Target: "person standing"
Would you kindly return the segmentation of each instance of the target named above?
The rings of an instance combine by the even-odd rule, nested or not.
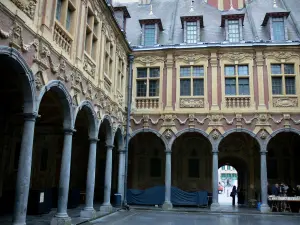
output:
[[[235,206],[235,199],[237,192],[236,186],[233,186],[233,187],[232,191],[230,195],[232,198],[232,205]]]

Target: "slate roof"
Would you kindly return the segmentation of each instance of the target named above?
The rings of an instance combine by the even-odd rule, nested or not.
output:
[[[287,26],[289,41],[300,41],[300,0],[277,0],[277,8],[273,8],[273,0],[251,0],[247,7],[240,10],[235,10],[221,11],[214,7],[204,2],[204,0],[195,0],[193,5],[194,11],[190,13],[191,4],[191,0],[152,0],[153,12],[156,17],[161,19],[164,30],[160,32],[158,44],[162,46],[171,45],[183,45],[183,31],[181,21],[181,17],[188,16],[203,16],[204,27],[200,31],[200,38],[201,42],[210,44],[217,43],[225,44],[225,35],[224,28],[220,26],[221,24],[221,17],[230,13],[245,14],[244,21],[243,32],[244,42],[266,42],[270,41],[269,27],[265,26],[261,26],[267,13],[274,12],[287,12],[292,11],[287,21]],[[128,40],[133,47],[140,46],[141,40],[141,28],[139,20],[144,19],[149,17],[150,5],[139,5],[137,1],[133,3],[122,3],[128,8],[131,18],[127,19],[127,28],[126,32]]]

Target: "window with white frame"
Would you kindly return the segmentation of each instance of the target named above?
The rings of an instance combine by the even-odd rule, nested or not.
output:
[[[204,67],[202,66],[184,66],[180,67],[180,96],[204,96]]]
[[[145,24],[144,31],[144,45],[147,46],[152,46],[156,44],[156,25],[154,24]]]
[[[74,22],[75,9],[75,4],[70,0],[56,0],[56,19],[68,32],[72,33],[72,29]]]
[[[272,94],[275,95],[295,95],[296,93],[296,87],[295,82],[296,78],[295,69],[295,65],[293,64],[271,64],[271,68],[272,86]]]
[[[284,21],[284,17],[272,17],[272,26],[273,36],[273,40],[278,41],[286,40],[285,39],[285,32]]]
[[[224,73],[225,75],[225,95],[250,95],[249,78],[249,72],[248,65],[227,65],[226,64]]]
[[[197,27],[197,21],[187,21],[186,24],[186,43],[190,44],[193,43],[197,43],[198,36]]]
[[[228,41],[231,42],[239,42],[240,40],[240,31],[239,20],[228,20]]]
[[[139,97],[158,97],[159,95],[159,86],[160,72],[160,68],[156,67],[154,68],[139,68],[137,69],[136,88],[136,96]]]
[[[91,8],[88,7],[87,19],[86,28],[85,47],[85,52],[89,55],[95,60],[96,59],[96,55],[98,36],[98,25],[99,23],[97,19],[91,9]]]

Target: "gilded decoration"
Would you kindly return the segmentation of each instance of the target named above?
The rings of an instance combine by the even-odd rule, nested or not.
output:
[[[83,68],[90,76],[94,77],[95,75],[96,66],[92,61],[92,60],[87,57],[89,56],[84,55],[84,59]]]
[[[180,108],[204,108],[204,99],[200,98],[190,99],[192,98],[189,98],[185,99],[180,99]]]
[[[299,54],[295,52],[283,51],[278,51],[274,52],[269,52],[265,53],[265,56],[269,56],[268,57],[276,59],[278,61],[287,60],[293,57],[299,57]]]
[[[298,105],[298,98],[296,97],[273,97],[273,107],[285,107],[283,108],[292,107],[297,107]]]
[[[160,56],[155,56],[150,55],[146,56],[141,56],[134,59],[135,62],[137,62],[147,65],[145,64],[149,64],[158,62],[162,62],[166,59],[165,58]]]
[[[37,0],[11,0],[11,2],[12,2],[21,10],[30,18],[33,19],[35,14],[36,4],[37,6]]]
[[[246,59],[253,59],[253,53],[239,52],[231,52],[227,53],[223,53],[223,55],[221,52],[220,56],[221,54],[220,58],[229,60],[233,62],[240,62]]]
[[[181,60],[187,63],[196,62],[203,59],[206,60],[209,58],[208,55],[200,54],[183,54],[185,55],[180,55],[175,57],[176,60]]]

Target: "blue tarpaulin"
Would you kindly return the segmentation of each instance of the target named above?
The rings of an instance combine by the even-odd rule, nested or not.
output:
[[[164,203],[165,193],[165,187],[163,186],[156,186],[145,190],[129,189],[127,192],[127,198],[128,204],[137,205],[161,205]],[[208,198],[207,200],[208,193],[207,191],[187,192],[180,189],[176,187],[171,187],[171,201],[173,205],[184,206],[189,205],[194,206],[192,205],[198,206],[207,205],[208,203]]]

